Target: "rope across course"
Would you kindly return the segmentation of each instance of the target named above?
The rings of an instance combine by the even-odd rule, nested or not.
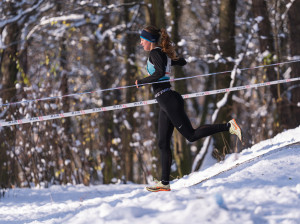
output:
[[[136,85],[129,85],[127,86],[123,86],[115,87],[104,89],[99,89],[97,90],[78,93],[74,93],[61,96],[46,97],[37,99],[22,100],[22,101],[0,104],[0,107],[11,106],[21,104],[27,104],[32,102],[36,102],[52,100],[65,98],[68,97],[81,96],[79,95],[98,93],[108,91],[124,89],[134,87],[136,87]],[[233,71],[232,70],[228,70],[228,71],[217,72],[198,75],[185,77],[178,78],[174,78],[169,80],[147,83],[146,83],[142,85],[147,85],[166,82],[174,82],[176,81],[189,79],[208,76],[223,74],[229,73]],[[300,62],[300,59],[296,60],[287,61],[273,64],[266,65],[263,65],[252,67],[238,69],[239,71],[243,71],[256,69],[280,65],[293,63],[298,62]]]
[[[157,103],[156,99],[151,99],[153,100],[142,101],[111,106],[96,108],[77,111],[60,113],[61,114],[54,114],[43,116],[28,118],[23,119],[19,120],[7,121],[0,121],[0,127],[10,126],[43,121],[58,119],[67,117],[71,117],[100,112],[116,110],[127,108],[153,104]],[[181,95],[185,99],[203,96],[229,92],[261,87],[284,83],[292,82],[296,81],[300,81],[300,77],[295,77],[297,78],[286,79],[267,82],[247,85],[234,87],[230,88],[220,89],[189,94]]]

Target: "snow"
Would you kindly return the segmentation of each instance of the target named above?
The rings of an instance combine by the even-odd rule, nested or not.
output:
[[[208,137],[204,140],[203,145],[200,151],[196,156],[193,163],[192,167],[192,171],[196,171],[195,170],[197,166],[197,165],[201,159],[203,159],[204,154],[205,156],[205,152],[207,148],[210,149],[209,147],[210,143],[210,139],[212,138]]]
[[[149,193],[144,189],[145,185],[131,184],[100,185],[87,187],[82,185],[52,186],[48,188],[41,188],[23,189],[17,188],[6,191],[4,198],[0,198],[0,224],[32,223],[117,223],[147,223],[151,224],[164,223],[218,223],[299,223],[300,219],[300,127],[283,132],[271,139],[263,141],[249,148],[245,149],[240,153],[228,155],[224,161],[201,171],[195,172],[171,183],[172,192]]]
[[[0,49],[5,49],[5,39],[7,35],[7,27],[5,27],[2,32],[0,36]]]
[[[28,8],[25,10],[21,11],[21,13],[17,13],[19,14],[15,16],[7,19],[6,17],[4,20],[0,20],[0,28],[2,28],[7,25],[7,24],[12,23],[21,19],[24,15],[29,14],[33,11],[37,9],[43,2],[43,0],[41,0],[38,2],[30,8]]]
[[[259,16],[254,19],[257,23],[261,23],[259,22],[263,21],[264,17],[260,16]]]
[[[187,41],[185,39],[181,39],[177,44],[178,46],[182,46],[181,47],[186,45],[187,43]]]

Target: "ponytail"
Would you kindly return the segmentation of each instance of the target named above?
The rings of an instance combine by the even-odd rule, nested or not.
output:
[[[161,43],[162,51],[168,55],[168,57],[172,59],[173,60],[178,60],[178,58],[175,51],[175,47],[173,42],[171,41],[170,37],[166,31],[166,30],[162,28],[160,29],[161,35]]]
[[[163,52],[167,54],[167,56],[173,60],[178,60],[178,58],[176,54],[174,43],[171,41],[170,37],[164,28],[159,29],[154,26],[151,25],[144,28],[144,30],[145,30],[153,35],[161,36],[160,37],[160,47],[161,47]]]

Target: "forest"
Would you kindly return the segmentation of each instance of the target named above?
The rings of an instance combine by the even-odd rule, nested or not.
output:
[[[143,0],[1,0],[0,4],[0,188],[28,187],[73,184],[148,183],[150,179],[160,177],[160,154],[157,143],[157,132],[158,104],[152,104],[120,109],[117,105],[154,99],[150,84],[137,89],[134,85],[135,81],[147,76],[146,65],[148,53],[143,50],[140,44],[140,31],[147,25],[151,24],[167,30],[176,48],[177,54],[188,61],[186,66],[172,68],[172,87],[182,95],[296,78],[300,76],[300,0]],[[300,126],[300,82],[296,81],[218,93],[185,99],[186,110],[194,127],[204,124],[227,122],[234,117],[241,125],[246,141],[245,146],[227,134],[218,134],[190,143],[175,130],[172,139],[173,162],[172,167],[172,179],[178,178],[224,159],[226,154],[238,152],[244,148],[269,138],[284,130]],[[19,120],[104,107],[113,106],[117,109],[70,117],[58,116],[54,119],[21,124]],[[12,125],[5,126],[1,123],[13,120]]]

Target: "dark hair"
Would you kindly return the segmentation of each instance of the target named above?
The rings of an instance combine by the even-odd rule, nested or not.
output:
[[[162,28],[160,29],[152,25],[148,25],[150,26],[147,26],[143,29],[150,33],[154,35],[159,35],[160,37],[160,47],[161,47],[163,52],[167,54],[167,56],[173,60],[177,60],[178,58],[176,54],[175,47],[168,34],[165,29]]]

